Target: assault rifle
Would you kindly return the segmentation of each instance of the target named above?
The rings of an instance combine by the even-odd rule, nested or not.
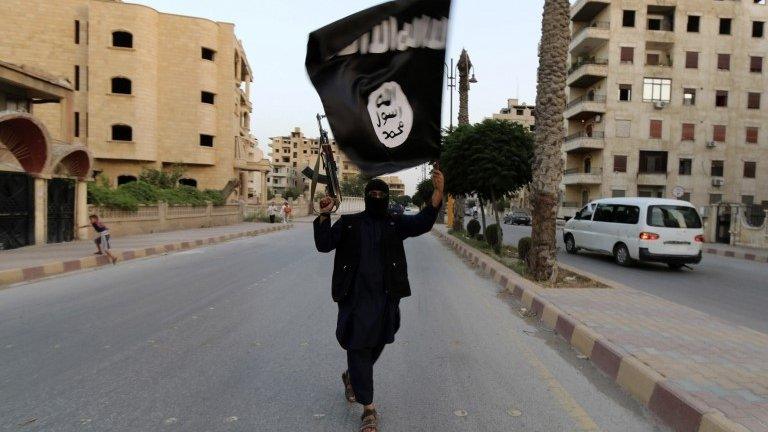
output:
[[[319,144],[319,153],[314,170],[307,166],[302,172],[303,175],[312,180],[310,191],[311,193],[309,210],[312,215],[318,213],[314,206],[314,200],[317,184],[324,184],[326,187],[326,194],[334,200],[335,205],[333,211],[338,211],[341,201],[341,196],[338,175],[338,169],[334,158],[327,131],[323,128],[322,121],[326,116],[322,114],[317,114],[317,119],[320,133]],[[319,173],[319,169],[321,160],[325,174],[324,176]]]

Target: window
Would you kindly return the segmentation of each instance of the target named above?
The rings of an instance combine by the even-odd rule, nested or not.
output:
[[[656,66],[660,65],[660,54],[656,53],[646,53],[646,65],[652,66]]]
[[[709,200],[710,205],[714,204],[718,204],[722,202],[722,194],[710,194],[709,197],[710,197]]]
[[[760,21],[753,21],[752,24],[752,37],[755,38],[762,38],[764,35],[764,22]]]
[[[679,161],[679,169],[678,174],[682,176],[688,176],[692,175],[692,159],[688,158],[681,158]]]
[[[688,69],[697,69],[698,67],[699,53],[697,52],[687,51],[686,53],[685,66]]]
[[[700,17],[698,16],[688,16],[687,27],[687,32],[694,33],[698,33],[700,30]]]
[[[759,56],[750,56],[750,72],[755,73],[762,73],[763,65],[763,57]]]
[[[80,88],[80,68],[77,64],[74,67],[74,90],[79,92]]]
[[[623,27],[627,27],[631,28],[635,27],[635,23],[636,13],[634,10],[624,10],[623,12],[623,16],[622,23]]]
[[[683,123],[682,126],[682,135],[681,140],[684,141],[694,141],[695,139],[695,124],[691,123]]]
[[[613,161],[614,172],[621,173],[626,173],[627,171],[627,156],[625,155],[614,155],[614,163]]]
[[[685,192],[680,199],[683,201],[691,202],[691,193],[689,192]]]
[[[516,111],[516,115],[521,116],[525,115],[524,114],[524,110],[522,109],[517,109]]]
[[[724,125],[714,125],[713,128],[713,140],[716,142],[725,142],[726,138],[726,126]]]
[[[591,220],[592,218],[592,208],[588,205],[587,205],[578,212],[575,218],[577,220]]]
[[[713,177],[723,177],[724,175],[724,161],[720,160],[713,160],[711,163],[711,170],[710,175]]]
[[[660,101],[669,102],[671,94],[671,79],[651,78],[644,78],[643,101],[648,102],[653,102]]]
[[[197,188],[198,183],[196,179],[188,178],[183,178],[179,180],[179,184],[183,186],[189,186],[187,187]]]
[[[129,95],[132,94],[132,83],[130,79],[122,77],[113,77],[111,80],[111,92],[115,94],[125,94]]]
[[[697,229],[702,228],[702,222],[695,208],[686,206],[664,205],[655,205],[649,207],[646,221],[649,226],[669,228],[686,228]]]
[[[632,86],[628,84],[620,84],[619,87],[619,101],[631,101],[632,91]]]
[[[649,17],[647,21],[647,29],[650,30],[661,30],[662,22],[663,21],[659,18],[655,17]]]
[[[137,181],[137,177],[130,175],[121,175],[117,177],[117,184],[118,186],[130,183],[135,182]]]
[[[203,91],[201,93],[201,102],[203,103],[210,104],[214,104],[215,102],[215,94],[211,92]]]
[[[80,113],[78,112],[74,112],[74,127],[73,125],[74,133],[74,137],[79,137],[80,135]]]
[[[750,161],[746,161],[745,163],[744,161],[743,177],[745,178],[754,179],[756,176],[756,162]]]
[[[753,92],[749,92],[748,95],[748,99],[747,108],[750,109],[760,109],[761,99],[761,93]]]
[[[75,19],[74,24],[74,43],[76,44],[80,44],[80,21]]]
[[[715,107],[727,107],[728,103],[728,91],[721,90],[717,90],[716,93]]]
[[[124,31],[116,31],[112,33],[112,46],[122,48],[133,48],[133,37],[131,33]]]
[[[203,47],[201,49],[201,57],[203,60],[214,61],[215,57],[215,51],[209,48]]]
[[[731,33],[731,27],[732,19],[730,18],[721,18],[719,21],[719,34],[722,35],[730,35]]]
[[[640,151],[639,170],[640,173],[653,174],[665,174],[667,170],[667,152],[659,151]]]
[[[741,199],[741,203],[744,205],[750,206],[754,204],[754,196],[750,195],[742,195]]]
[[[746,143],[753,144],[757,144],[758,142],[758,134],[759,128],[757,127],[747,127],[746,130]]]
[[[613,190],[612,191],[612,197],[615,198],[622,198],[626,196],[626,192],[625,190],[621,190],[615,189]]]
[[[723,71],[731,70],[730,69],[730,54],[718,54],[717,57],[717,69]]]
[[[112,131],[111,132],[111,136],[113,141],[132,141],[132,129],[130,126],[122,124],[115,124],[111,126]]]
[[[696,89],[694,88],[686,88],[684,89],[683,90],[683,105],[686,106],[693,106],[695,105],[696,97]]]
[[[599,204],[596,209],[593,221],[600,222],[613,222],[614,205]]]
[[[199,139],[199,144],[200,146],[209,147],[213,147],[214,143],[214,136],[205,134],[200,134]]]
[[[631,136],[631,120],[615,120],[615,133],[616,137],[623,138],[627,138]]]
[[[608,204],[599,204],[596,209],[593,221],[602,222],[628,224],[637,224],[639,220],[640,208],[635,206]],[[619,193],[623,195],[625,191],[621,190],[614,190],[614,194]]]
[[[620,47],[620,59],[621,63],[625,63],[632,64],[634,59],[634,48],[632,47]]]
[[[661,139],[662,137],[662,133],[663,125],[661,120],[650,120],[650,123],[649,138],[654,139]]]

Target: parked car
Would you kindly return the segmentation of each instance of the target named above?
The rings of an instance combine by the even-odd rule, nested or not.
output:
[[[503,223],[507,224],[520,225],[531,225],[531,217],[527,213],[520,211],[516,211],[505,214]]]
[[[678,269],[688,264],[699,264],[702,258],[702,246],[704,241],[702,221],[697,211],[689,202],[669,199],[645,198],[614,198],[593,201],[576,213],[575,217],[566,222],[563,235],[567,253],[575,254],[581,249],[613,255],[615,262],[626,267],[636,261],[666,263],[671,269]]]
[[[390,214],[395,215],[401,215],[404,213],[405,209],[401,204],[396,203],[392,203],[391,205],[390,203],[389,210]]]

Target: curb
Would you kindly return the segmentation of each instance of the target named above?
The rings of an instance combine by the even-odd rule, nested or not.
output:
[[[726,418],[721,412],[703,405],[690,397],[671,388],[664,377],[654,370],[609,341],[604,337],[561,310],[537,294],[541,288],[485,254],[453,237],[433,229],[432,234],[442,240],[458,254],[490,276],[493,281],[509,292],[529,310],[536,315],[543,324],[561,337],[581,354],[589,358],[595,366],[617,384],[646,406],[652,413],[675,431],[680,432],[750,432],[746,428]]]
[[[0,271],[0,289],[16,283],[27,282],[47,277],[54,276],[76,271],[110,265],[110,260],[105,256],[90,256],[78,259],[58,262],[52,262],[38,266],[4,270]],[[252,237],[293,228],[293,224],[282,225],[278,226],[200,239],[180,242],[122,251],[115,254],[120,261],[127,261],[172,252],[192,249],[224,242],[235,239],[246,237]]]
[[[762,255],[754,253],[739,251],[723,250],[712,248],[707,248],[705,245],[703,251],[708,254],[727,257],[745,260],[755,262],[768,263],[768,255]]]

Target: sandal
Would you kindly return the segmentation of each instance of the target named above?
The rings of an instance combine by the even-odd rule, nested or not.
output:
[[[345,397],[349,403],[356,403],[356,398],[354,394],[354,391],[351,384],[348,372],[344,372],[342,375],[342,379],[345,389]]]
[[[378,416],[376,410],[372,409],[373,410],[365,410],[361,418],[362,420],[362,424],[360,428],[360,432],[378,432]]]

